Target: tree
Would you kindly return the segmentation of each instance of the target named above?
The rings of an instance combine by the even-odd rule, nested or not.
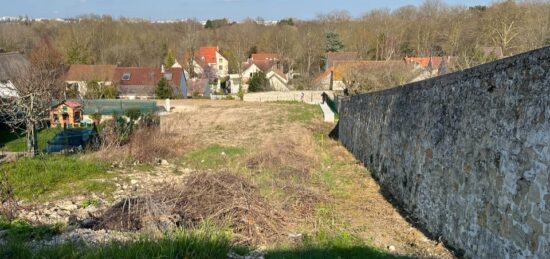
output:
[[[277,25],[283,25],[294,26],[295,24],[293,20],[293,18],[289,18],[287,19],[283,19],[277,22]]]
[[[268,81],[264,72],[260,71],[255,73],[254,73],[252,77],[249,82],[248,92],[259,92],[264,91],[266,90],[268,85]]]
[[[335,32],[329,32],[325,34],[325,46],[326,52],[337,52],[341,51],[344,47],[344,43],[340,40],[340,35]]]
[[[172,94],[172,93],[171,89],[166,78],[162,77],[159,81],[155,89],[155,94],[158,99],[164,99],[171,98]]]
[[[380,90],[408,83],[420,74],[420,70],[414,69],[414,66],[398,61],[380,61],[373,63],[364,63],[366,64],[356,63],[341,67],[344,84],[346,85],[348,94],[354,95],[371,91]]]
[[[27,146],[27,152],[29,156],[33,156],[38,153],[37,130],[45,124],[44,118],[48,118],[48,113],[53,100],[57,100],[61,99],[63,92],[61,85],[60,78],[63,72],[63,59],[61,54],[52,46],[47,38],[43,38],[30,54],[30,64],[21,70],[19,74],[13,79],[12,84],[8,86],[8,91],[15,93],[8,98],[0,98],[0,113],[5,115],[5,122],[15,131],[23,130],[26,134]]]
[[[171,68],[175,63],[175,58],[173,53],[171,49],[168,49],[168,51],[165,60],[165,64],[164,64],[166,68]]]

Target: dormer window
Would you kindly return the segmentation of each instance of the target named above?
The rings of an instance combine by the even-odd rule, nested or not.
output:
[[[123,82],[124,81],[126,81],[130,80],[131,76],[131,74],[129,73],[124,73],[122,77]]]

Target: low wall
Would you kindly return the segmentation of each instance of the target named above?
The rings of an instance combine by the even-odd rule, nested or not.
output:
[[[355,96],[341,101],[340,109],[339,136],[342,143],[371,170],[383,188],[426,230],[463,253],[468,258],[550,258],[550,48],[548,47],[463,71],[379,92]]]
[[[289,91],[281,92],[275,91],[266,92],[250,93],[245,94],[243,100],[246,102],[263,102],[286,101],[294,101],[305,102],[311,104],[318,104],[322,102],[322,93],[325,92],[331,98],[333,98],[333,92],[329,91]]]

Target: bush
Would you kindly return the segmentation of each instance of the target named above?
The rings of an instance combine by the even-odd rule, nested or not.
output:
[[[124,111],[124,115],[130,119],[131,121],[135,121],[139,119],[140,118],[142,114],[140,110],[137,108],[129,108]]]
[[[102,115],[102,114],[97,112],[92,114],[91,113],[90,117],[96,125],[99,125],[101,123]]]
[[[259,92],[264,91],[266,90],[268,85],[268,81],[264,72],[260,71],[258,72],[253,74],[253,75],[249,82],[249,86],[248,91],[251,92]]]

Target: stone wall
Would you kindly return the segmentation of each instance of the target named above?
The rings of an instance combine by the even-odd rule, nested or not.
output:
[[[264,102],[287,101],[302,101],[311,104],[318,104],[322,102],[322,96],[321,96],[323,92],[327,93],[332,99],[334,95],[332,91],[271,91],[269,92],[248,93],[244,95],[243,100],[246,102]],[[301,98],[303,94],[303,99]]]
[[[340,113],[339,136],[342,143],[371,170],[383,188],[426,230],[470,258],[550,258],[550,46],[460,72],[402,86],[384,91],[356,96],[342,101]]]

